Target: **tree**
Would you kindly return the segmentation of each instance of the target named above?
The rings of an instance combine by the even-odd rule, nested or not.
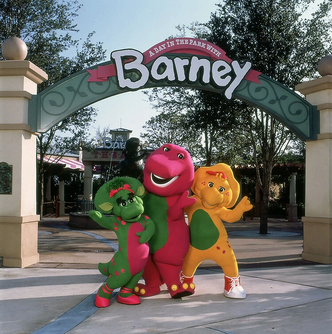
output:
[[[230,164],[235,163],[236,157],[230,158],[229,151],[232,146],[233,136],[231,132],[237,122],[235,102],[230,103],[224,96],[207,91],[201,91],[196,91],[197,98],[195,103],[191,109],[187,113],[188,126],[193,127],[197,133],[202,133],[203,139],[203,153],[205,165],[209,166],[218,162],[221,157],[224,158],[223,162]]]
[[[190,104],[194,104],[196,97],[191,90],[180,87],[171,88],[167,88],[159,89],[155,88],[151,91],[144,91],[148,96],[150,101],[155,109],[160,113],[148,120],[143,127],[146,131],[145,133],[141,133],[141,138],[147,142],[149,146],[159,147],[166,143],[174,143],[188,150],[194,160],[200,160],[202,147],[201,144],[201,134],[196,132],[188,120],[188,115],[185,111],[189,108]]]
[[[306,78],[313,78],[316,74],[317,64],[321,57],[331,52],[332,48],[329,42],[332,30],[331,14],[332,0],[322,1],[310,18],[303,17],[312,0],[226,0],[218,5],[218,10],[212,14],[209,22],[203,26],[208,30],[199,30],[203,37],[225,50],[230,58],[250,60],[255,69],[265,74],[291,88]],[[260,226],[260,233],[267,233],[267,226],[269,193],[273,166],[277,159],[287,147],[294,135],[282,126],[278,121],[261,111],[243,104],[243,122],[244,129],[248,129],[248,135],[251,139],[253,150],[253,155],[260,187],[263,193],[263,199]]]
[[[56,82],[84,68],[89,67],[105,59],[105,53],[101,43],[92,43],[93,33],[89,33],[85,42],[73,39],[72,35],[78,31],[74,21],[81,6],[77,0],[70,1],[54,0],[1,0],[0,8],[1,43],[10,36],[17,36],[24,40],[28,48],[28,59],[48,73],[48,80],[37,87],[41,91]],[[46,169],[44,162],[45,154],[56,154],[59,158],[70,150],[77,150],[84,145],[88,145],[87,139],[89,135],[88,129],[96,113],[96,108],[88,107],[74,113],[53,127],[47,132],[38,135],[37,145],[40,156],[38,172],[40,213],[41,217],[43,213],[44,176]],[[65,56],[65,52],[76,55],[72,57]]]
[[[161,143],[165,143],[164,131],[178,132],[183,136],[171,136],[174,142],[184,146],[192,148],[190,152],[193,158],[201,164],[208,165],[222,161],[234,166],[248,160],[248,138],[244,134],[239,132],[234,137],[234,130],[237,126],[239,116],[237,111],[239,102],[234,100],[230,101],[223,96],[209,91],[204,91],[179,87],[169,87],[165,88],[155,88],[151,91],[145,91],[153,107],[157,111],[162,113],[163,117],[155,117],[146,123],[145,128],[149,131],[141,135],[150,141]],[[197,22],[193,22],[188,29],[194,33],[199,39],[202,35],[202,31],[206,33],[206,29]],[[176,27],[179,32],[179,37],[185,37],[186,33],[186,27],[180,25]],[[168,122],[176,116],[181,115],[181,122]],[[160,127],[160,131],[154,130]],[[237,149],[241,146],[241,150]]]
[[[172,143],[176,142],[180,145],[187,146],[186,140],[183,140],[183,132],[181,124],[183,121],[183,116],[179,115],[170,116],[165,113],[161,113],[151,118],[147,121],[143,127],[147,132],[145,133],[141,133],[141,138],[146,139],[146,143],[150,146],[157,148],[161,146],[166,143]]]
[[[111,127],[109,126],[105,127],[102,129],[98,126],[95,137],[96,146],[98,146],[102,147],[103,145],[103,139],[105,138],[110,137],[110,135]]]
[[[191,129],[185,126],[186,122],[185,115],[177,114],[172,115],[162,112],[161,113],[147,121],[143,127],[146,131],[145,133],[141,133],[141,138],[146,142],[142,145],[157,148],[161,146],[166,143],[175,143],[189,151],[194,161],[195,160],[199,160],[200,152],[200,145],[196,143],[193,139],[195,136],[199,141],[200,135],[197,136],[195,132]]]
[[[236,160],[235,155],[228,154],[233,139],[230,131],[236,121],[236,114],[224,97],[218,94],[209,92],[179,87],[170,87],[160,89],[156,88],[149,92],[144,92],[149,96],[149,100],[153,106],[160,114],[150,119],[143,128],[147,129],[147,133],[141,134],[141,137],[148,140],[150,144],[155,144],[157,147],[166,142],[172,142],[187,148],[190,152],[193,159],[206,165],[210,165],[217,162],[220,156],[227,157],[229,163],[235,163]],[[221,136],[224,140],[218,140]]]
[[[305,79],[314,78],[317,74],[316,70],[318,61],[324,56],[332,52],[332,47],[330,43],[332,28],[331,16],[332,0],[321,1],[310,17],[307,12],[310,4],[314,4],[315,0],[226,0],[217,5],[217,11],[212,13],[209,22],[205,24],[194,23],[188,29],[193,33],[195,37],[205,39],[219,46],[233,59],[250,61],[255,69],[293,89],[299,83]],[[225,152],[222,148],[218,149],[219,142],[226,143],[230,154],[219,155],[218,158],[227,159],[233,152],[237,152],[237,157],[247,159],[252,154],[252,161],[255,165],[260,188],[263,194],[261,218],[260,223],[260,233],[267,233],[269,195],[273,166],[288,149],[290,144],[299,140],[293,134],[275,119],[262,111],[239,101],[228,101],[221,110],[236,112],[236,121],[230,131],[213,132],[213,125],[222,114],[213,112],[214,117],[209,118],[209,108],[203,109],[201,105],[205,106],[206,100],[198,99],[192,104],[192,98],[189,94],[186,99],[178,99],[177,95],[168,91],[162,98],[168,93],[169,99],[167,103],[156,103],[156,106],[171,110],[175,109],[189,112],[197,106],[192,118],[198,129],[204,133],[203,123],[211,137],[206,136],[206,140],[217,148],[213,150],[209,150],[206,144],[206,160],[208,164],[213,152]],[[179,31],[184,35],[185,27],[178,27]],[[221,100],[218,107],[223,105]]]

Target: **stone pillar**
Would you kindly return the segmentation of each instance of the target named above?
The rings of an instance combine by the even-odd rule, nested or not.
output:
[[[290,192],[289,196],[290,199],[288,211],[288,220],[289,222],[293,222],[298,221],[298,206],[296,200],[296,173],[292,173],[290,183]]]
[[[59,186],[59,214],[60,216],[64,216],[65,214],[65,183],[64,181],[60,181]]]
[[[302,255],[303,259],[316,262],[328,264],[332,263],[332,56],[327,56],[321,60],[318,70],[323,77],[297,85],[296,89],[306,96],[306,98],[311,104],[316,105],[320,116],[320,133],[317,140],[307,142],[306,153],[306,188],[305,211],[305,217],[302,218],[304,231],[304,247]]]
[[[93,187],[93,179],[92,166],[92,162],[86,161],[88,162],[84,162],[84,199],[92,201]]]
[[[5,60],[0,62],[0,163],[4,162],[11,167],[11,180],[6,181],[9,188],[5,191],[1,190],[0,197],[0,254],[3,258],[3,265],[9,267],[26,267],[39,261],[39,256],[37,248],[38,242],[38,222],[40,218],[36,213],[36,137],[28,124],[28,103],[32,95],[37,93],[37,85],[47,79],[47,74],[29,61],[21,60]],[[4,179],[4,175],[0,175],[0,185]]]

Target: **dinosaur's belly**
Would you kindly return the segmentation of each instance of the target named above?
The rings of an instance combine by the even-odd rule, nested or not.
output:
[[[139,242],[139,237],[135,234],[144,230],[143,226],[139,223],[132,223],[128,231],[128,262],[130,270],[131,275],[135,275],[143,270],[147,262],[149,251],[149,247],[147,243],[141,244]]]
[[[193,247],[200,250],[204,250],[208,249],[214,245],[217,241],[219,237],[219,231],[211,218],[208,213],[203,210],[199,209],[194,212],[191,219],[190,228],[190,242]]]

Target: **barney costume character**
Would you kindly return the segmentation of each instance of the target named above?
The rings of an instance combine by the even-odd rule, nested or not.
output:
[[[245,211],[251,210],[253,206],[250,203],[247,197],[243,197],[235,207],[231,209],[236,203],[238,199],[240,191],[240,187],[234,176],[230,167],[222,162],[214,166],[199,168],[195,173],[194,183],[191,188],[197,201],[194,205],[188,207],[184,210],[188,214],[188,218],[190,229],[190,248],[184,259],[182,278],[183,282],[189,285],[193,284],[194,273],[201,262],[206,259],[214,260],[223,270],[225,276],[224,293],[225,297],[242,299],[246,298],[246,294],[240,283],[237,262],[226,232],[223,222],[233,223],[239,220]]]
[[[154,221],[156,229],[155,233],[149,241],[150,251],[148,262],[144,270],[143,276],[145,284],[139,283],[134,290],[137,295],[142,296],[151,296],[159,293],[161,284],[165,283],[172,298],[179,298],[193,294],[193,286],[180,282],[180,273],[182,268],[183,260],[189,248],[189,228],[184,219],[184,208],[195,203],[196,199],[187,197],[194,178],[194,167],[189,153],[183,148],[173,144],[165,144],[150,155],[146,161],[144,169],[144,186],[148,192],[144,198],[144,202],[145,214],[150,217]]]
[[[113,289],[121,287],[117,300],[119,303],[131,305],[140,304],[140,298],[132,292],[141,277],[149,256],[149,247],[147,243],[155,231],[155,227],[153,221],[147,216],[143,214],[144,210],[142,198],[145,194],[145,190],[142,184],[136,179],[129,177],[117,177],[112,180],[104,184],[97,192],[95,198],[95,205],[98,211],[92,210],[89,212],[89,216],[100,225],[115,232],[117,236],[119,244],[119,249],[108,263],[99,263],[98,268],[102,274],[108,276],[106,283],[101,286],[96,295],[95,304],[98,307],[109,307]]]

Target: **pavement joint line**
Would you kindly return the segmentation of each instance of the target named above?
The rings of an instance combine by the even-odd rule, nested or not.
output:
[[[62,334],[66,333],[74,328],[79,325],[100,309],[95,306],[94,302],[96,293],[98,292],[99,288],[88,296],[75,306],[51,322],[42,327],[36,331],[35,331],[30,334]],[[117,296],[120,288],[114,290],[111,297],[112,302]]]
[[[65,333],[77,326],[85,320],[94,314],[99,309],[94,304],[95,295],[99,289],[99,287],[95,292],[88,296],[82,301],[71,309],[66,312],[53,321],[31,334],[54,334]],[[54,227],[61,230],[62,230],[79,232],[90,236],[106,244],[115,251],[114,252],[118,251],[118,245],[110,240],[92,232],[83,231],[77,230],[73,230],[69,228],[62,228]],[[115,289],[112,294],[111,301],[117,296],[119,289]]]
[[[82,231],[77,231],[79,232],[90,236],[106,244],[116,252],[118,251],[118,244],[115,243],[104,237],[99,235],[92,232]]]
[[[214,331],[215,331],[226,334],[236,334],[232,332],[231,332],[218,329],[209,327],[205,327],[205,328],[210,329]]]
[[[287,281],[274,279],[272,278],[267,278],[255,276],[245,274],[242,270],[241,277],[247,277],[264,280],[276,282],[279,282],[294,285],[298,285],[302,286],[307,287],[324,290],[328,291],[332,291],[331,288],[327,288],[315,286],[307,284],[304,284],[299,282],[295,283]],[[329,299],[328,297],[327,299]]]
[[[94,293],[85,298],[85,299],[75,306],[57,318],[53,321],[47,324],[38,330],[31,334],[56,334],[65,333],[72,329],[81,323],[86,319],[95,313],[99,309],[93,304],[93,299]]]
[[[328,298],[323,298],[293,305],[286,306],[273,309],[259,311],[259,312],[252,313],[241,316],[232,317],[219,321],[215,321],[208,323],[190,327],[182,328],[181,330],[199,327],[202,327],[221,332],[221,333],[230,334],[236,334],[234,333],[220,330],[216,328],[210,327],[216,324],[221,324],[224,322],[232,321],[234,320],[243,319],[254,316],[271,313],[283,310],[291,309],[296,307],[300,307],[306,305],[312,304],[323,301],[327,301],[331,299],[332,299],[332,297],[326,297]],[[179,329],[175,330],[173,331],[179,331],[177,330]]]
[[[63,314],[52,322],[46,325],[37,331],[33,332],[33,334],[54,334],[65,333],[77,326],[89,317],[93,315],[98,309],[91,301],[94,301],[95,295],[98,290],[97,289],[94,293],[88,296],[82,301],[74,307]],[[115,251],[114,252],[118,251],[118,244],[115,243],[104,237],[92,232],[77,230],[73,230],[69,228],[60,228],[56,226],[51,226],[59,230],[79,232],[90,236],[106,244]],[[116,296],[118,291],[114,290],[111,300]],[[92,304],[94,306],[89,306]]]

